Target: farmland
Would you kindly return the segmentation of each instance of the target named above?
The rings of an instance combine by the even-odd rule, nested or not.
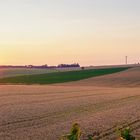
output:
[[[123,68],[113,68],[97,69],[82,70],[76,71],[70,71],[58,72],[54,72],[42,74],[38,74],[28,75],[18,76],[2,78],[0,79],[0,83],[4,83],[21,84],[46,84],[61,83],[73,81],[76,81],[89,78],[92,77],[99,76],[103,75],[110,74],[122,71],[128,69],[127,67]]]
[[[71,127],[71,125],[75,122],[79,123],[82,130],[82,134],[81,138],[84,140],[87,135],[96,135],[100,136],[100,140],[113,140],[116,138],[115,129],[119,126],[125,126],[129,125],[132,129],[132,134],[139,138],[140,136],[140,112],[139,108],[140,104],[140,68],[139,67],[135,68],[131,68],[124,71],[119,71],[108,75],[104,75],[97,77],[93,77],[86,79],[71,82],[54,84],[50,85],[0,85],[0,139],[3,140],[59,140],[63,134],[67,133]]]
[[[55,69],[43,69],[29,68],[0,68],[0,78],[10,77],[22,75],[27,75],[36,74],[40,74],[53,72],[57,72],[57,70]]]

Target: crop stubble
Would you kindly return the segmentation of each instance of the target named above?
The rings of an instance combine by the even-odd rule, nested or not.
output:
[[[59,139],[61,135],[69,131],[70,127],[73,122],[77,122],[81,124],[83,134],[94,134],[97,130],[100,135],[107,134],[111,139],[111,134],[114,133],[114,129],[105,133],[105,131],[109,129],[113,126],[132,123],[132,127],[135,126],[132,122],[136,122],[136,128],[133,133],[140,137],[139,126],[139,121],[137,122],[140,116],[140,112],[139,108],[140,104],[140,87],[132,88],[125,87],[119,88],[100,87],[84,86],[38,86],[40,85],[30,86],[19,85],[9,86],[0,86],[0,139],[26,140],[30,139],[37,140],[35,139],[48,140],[54,140]],[[83,139],[85,135],[82,136]]]

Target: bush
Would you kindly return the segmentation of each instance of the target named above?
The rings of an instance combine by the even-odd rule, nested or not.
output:
[[[80,140],[81,132],[80,128],[78,123],[75,123],[72,127],[70,132],[71,133],[63,136],[62,135],[62,139],[60,140]],[[119,136],[118,140],[136,140],[135,137],[133,137],[130,133],[131,131],[129,127],[125,127],[127,128],[122,129],[124,128],[117,129],[117,134],[118,132]],[[91,136],[93,135],[88,135],[87,138],[88,136],[87,140],[96,140],[99,138],[97,137],[98,138]]]
[[[130,134],[131,130],[130,132],[130,127],[126,127],[126,128],[118,130],[120,137],[120,139],[125,140],[135,140],[135,137],[134,137]]]
[[[72,127],[70,132],[71,133],[64,136],[63,135],[61,140],[66,140],[64,139],[69,140],[80,140],[80,137],[81,133],[80,128],[78,123],[75,123]]]

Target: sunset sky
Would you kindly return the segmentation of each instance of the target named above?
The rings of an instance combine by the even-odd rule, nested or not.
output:
[[[140,0],[0,0],[0,65],[23,65],[28,64],[39,65],[46,64],[51,65],[55,65],[61,63],[69,63],[78,62],[82,65],[95,65],[118,64],[123,64],[125,61],[125,56],[127,55],[129,59],[129,63],[134,63],[140,61]]]

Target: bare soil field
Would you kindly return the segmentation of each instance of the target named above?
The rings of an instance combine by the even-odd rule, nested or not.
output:
[[[80,70],[80,68],[54,68],[48,69],[50,68],[46,69],[48,68],[44,69],[46,68],[42,69],[44,68],[40,69],[42,68],[0,68],[0,78],[12,77],[17,76],[26,75],[41,74],[50,73],[57,72],[72,71],[76,70]]]
[[[0,78],[10,77],[24,75],[40,74],[46,73],[57,72],[57,70],[53,69],[44,69],[30,68],[0,68]]]
[[[74,122],[78,122],[82,129],[83,134],[81,139],[84,139],[87,134],[96,134],[100,135],[102,140],[110,139],[114,140],[114,131],[117,126],[124,125],[128,124],[133,129],[133,133],[136,137],[140,137],[140,88],[115,88],[103,87],[81,86],[42,86],[36,85],[32,86],[16,85],[12,86],[8,85],[1,85],[0,88],[0,140],[59,140],[62,135],[68,133],[71,126]],[[104,138],[101,137],[104,136]]]
[[[73,123],[79,123],[82,131],[82,140],[86,140],[85,139],[87,135],[98,135],[100,140],[115,140],[116,136],[115,131],[117,127],[124,126],[124,127],[128,125],[132,128],[132,134],[136,136],[136,138],[140,138],[140,85],[139,87],[140,79],[140,68],[134,68],[123,72],[89,79],[76,82],[71,82],[67,84],[43,85],[0,85],[0,140],[60,140],[61,135],[68,133]]]

